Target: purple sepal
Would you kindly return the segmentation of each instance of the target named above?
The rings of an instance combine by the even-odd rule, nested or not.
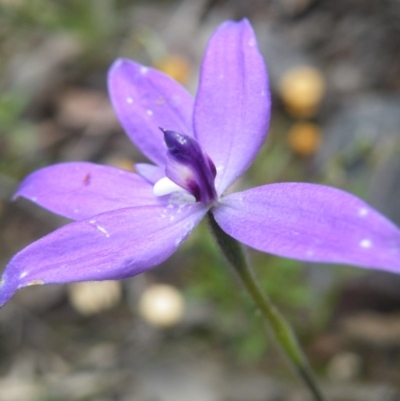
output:
[[[204,205],[197,203],[188,205],[176,205],[152,206],[121,209],[105,213],[90,219],[70,223],[28,246],[12,258],[5,270],[0,285],[0,307],[9,300],[16,290],[23,287],[36,284],[66,283],[80,281],[120,279],[136,275],[159,264],[168,258],[185,240],[207,211]]]
[[[0,308],[12,298],[12,297],[18,289],[19,288],[18,277],[17,275],[9,274],[8,275],[5,271],[0,281]],[[39,284],[41,283],[36,283]]]
[[[164,133],[165,142],[168,147],[166,173],[167,177],[179,186],[185,189],[193,195],[197,201],[207,204],[216,200],[217,196],[214,185],[214,181],[216,174],[216,170],[214,165],[210,158],[203,152],[197,141],[183,134],[167,130],[162,130]]]
[[[13,198],[24,197],[41,206],[53,212],[74,220],[81,220],[109,211],[128,207],[158,205],[162,203],[161,198],[154,197],[152,185],[138,174],[108,166],[104,166],[86,162],[71,162],[58,164],[46,167],[34,172],[24,179]]]
[[[249,166],[259,151],[266,137],[270,116],[271,101],[267,74],[263,58],[258,49],[256,37],[250,23],[245,19],[239,22],[227,21],[220,26],[211,38],[205,53],[201,69],[199,86],[195,102],[194,113],[194,127],[196,138],[204,150],[214,162],[218,172],[215,183],[219,195],[223,193]],[[173,126],[163,126],[177,130]]]
[[[165,146],[162,135],[158,128],[159,126],[166,127],[190,134],[192,129],[193,98],[184,87],[165,74],[150,67],[147,67],[126,59],[120,59],[115,61],[109,71],[108,80],[109,95],[115,111],[120,122],[127,134],[140,150],[151,160],[160,166],[165,165]]]
[[[214,217],[221,228],[234,238],[247,245],[262,251],[286,257],[308,261],[349,264],[363,267],[380,269],[400,273],[400,229],[367,204],[353,195],[337,189],[321,185],[301,183],[283,183],[263,186],[226,196],[213,210]]]

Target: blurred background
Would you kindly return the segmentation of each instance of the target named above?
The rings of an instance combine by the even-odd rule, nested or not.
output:
[[[0,0],[0,269],[19,249],[68,222],[26,201],[8,202],[19,181],[32,170],[57,162],[85,160],[132,170],[133,163],[145,160],[122,132],[110,105],[106,89],[106,71],[116,57],[127,57],[166,72],[195,94],[202,53],[212,32],[223,20],[247,17],[252,22],[270,73],[273,106],[270,134],[255,163],[237,185],[241,188],[281,181],[299,181],[323,183],[354,192],[400,225],[400,2],[396,0],[151,0]],[[205,225],[200,225],[178,253],[154,270],[123,282],[83,283],[66,286],[30,287],[19,292],[0,312],[0,401],[130,401],[300,401],[309,399],[268,336],[264,323],[233,274],[221,259]],[[293,325],[331,401],[400,401],[400,276],[343,266],[307,264],[249,251],[263,287]]]

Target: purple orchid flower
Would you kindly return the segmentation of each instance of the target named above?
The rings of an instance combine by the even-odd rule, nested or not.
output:
[[[258,250],[286,257],[307,261],[350,264],[396,272],[400,272],[400,231],[396,226],[361,200],[343,191],[325,186],[303,183],[283,183],[266,185],[225,196],[225,191],[249,167],[265,139],[270,117],[270,95],[265,65],[257,47],[255,35],[248,21],[226,22],[219,27],[209,42],[202,65],[198,92],[195,99],[181,86],[162,73],[128,60],[116,60],[109,73],[109,91],[114,108],[128,135],[154,164],[136,164],[137,174],[111,167],[84,162],[64,163],[44,168],[33,173],[22,182],[14,198],[24,197],[51,211],[76,221],[61,228],[25,248],[10,261],[4,272],[0,287],[0,306],[8,301],[17,289],[34,284],[64,283],[88,280],[120,279],[133,276],[160,264],[176,251],[204,216],[210,211],[219,226],[233,238]]]

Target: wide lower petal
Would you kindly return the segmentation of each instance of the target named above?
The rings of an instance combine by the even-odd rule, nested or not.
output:
[[[192,120],[193,98],[182,86],[163,73],[149,67],[145,67],[132,61],[124,59],[118,59],[110,69],[108,79],[109,94],[115,111],[121,123],[127,134],[136,145],[150,160],[159,165],[165,165],[166,148],[160,127],[192,135]]]
[[[158,205],[163,201],[153,195],[152,185],[143,178],[134,173],[108,166],[99,165],[87,162],[72,162],[53,165],[37,170],[24,179],[13,198],[24,197],[53,212],[74,220],[85,219],[109,211],[128,207]]]
[[[240,22],[227,22],[221,25],[209,42],[202,65],[198,93],[196,97],[194,116],[194,124],[196,137],[217,168],[216,187],[220,194],[239,177],[248,167],[258,152],[266,136],[270,115],[270,95],[267,75],[263,59],[259,52],[254,33],[247,19]]]
[[[136,275],[159,264],[165,260],[180,246],[208,210],[202,204],[193,204],[191,205],[176,205],[129,208],[108,212],[90,219],[68,224],[27,247],[13,257],[6,268],[0,283],[0,306],[9,300],[18,288],[36,284],[65,283],[79,281],[120,279]]]
[[[396,272],[400,273],[400,229],[364,202],[352,195],[337,189],[320,185],[297,183],[283,183],[263,186],[230,195],[222,199],[220,204],[212,210],[216,220],[223,230],[236,239],[253,248],[285,257],[309,261],[350,264]]]

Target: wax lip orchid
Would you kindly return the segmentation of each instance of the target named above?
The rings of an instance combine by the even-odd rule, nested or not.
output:
[[[18,288],[34,284],[63,283],[88,280],[120,279],[136,275],[161,263],[173,254],[205,215],[211,213],[215,222],[231,237],[255,249],[286,257],[309,261],[351,264],[395,272],[400,272],[400,232],[397,227],[360,199],[340,190],[324,186],[304,183],[284,183],[267,185],[224,196],[227,188],[249,167],[265,139],[270,117],[270,95],[264,62],[258,50],[253,30],[247,20],[223,23],[213,35],[206,50],[201,70],[199,87],[195,99],[181,86],[162,73],[128,60],[117,60],[109,71],[109,93],[116,113],[130,138],[154,164],[137,164],[135,173],[86,162],[63,163],[41,169],[28,176],[16,191],[15,198],[24,197],[51,211],[75,221],[42,238],[15,255],[6,268],[0,285],[0,306],[8,301]]]

